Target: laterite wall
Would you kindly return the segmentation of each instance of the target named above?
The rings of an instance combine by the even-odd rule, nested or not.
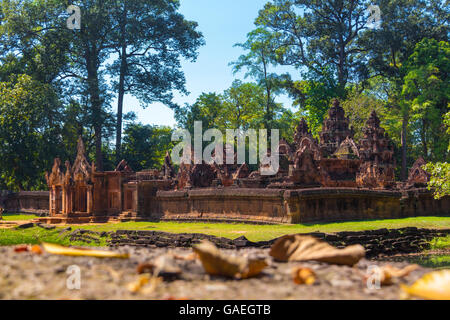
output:
[[[37,214],[48,213],[49,209],[49,191],[40,191],[32,192],[26,191],[28,192],[23,192],[3,194],[0,200],[3,204],[4,207],[7,212]]]
[[[450,197],[446,197],[440,200],[435,200],[430,192],[425,189],[417,189],[406,192],[390,191],[381,191],[365,189],[347,188],[325,188],[294,190],[267,189],[227,188],[223,189],[202,189],[183,191],[159,191],[155,199],[160,205],[159,218],[171,220],[248,220],[269,222],[296,223],[396,218],[419,216],[450,216]]]

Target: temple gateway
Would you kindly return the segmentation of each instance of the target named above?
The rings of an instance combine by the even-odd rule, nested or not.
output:
[[[162,169],[136,172],[123,159],[114,171],[100,172],[87,160],[83,141],[79,138],[77,156],[72,166],[67,160],[63,171],[60,159],[55,159],[51,173],[46,175],[50,193],[50,216],[40,219],[49,223],[73,223],[140,220],[144,221],[157,220],[249,221],[271,223],[294,223],[364,219],[397,218],[401,217],[450,214],[450,196],[436,201],[426,187],[430,176],[422,167],[426,162],[420,157],[410,170],[408,182],[395,182],[395,165],[393,145],[388,135],[382,127],[376,113],[372,112],[363,131],[363,137],[357,144],[354,140],[354,132],[338,100],[334,100],[323,126],[319,141],[313,138],[304,119],[298,124],[292,144],[282,139],[279,145],[280,168],[276,175],[266,176],[260,174],[260,170],[251,173],[247,165],[226,164],[222,165],[204,163],[192,165],[182,164],[176,173],[167,152]]]

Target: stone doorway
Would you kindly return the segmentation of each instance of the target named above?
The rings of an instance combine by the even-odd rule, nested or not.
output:
[[[88,212],[87,208],[88,188],[84,186],[79,186],[81,187],[77,187],[75,191],[74,212],[84,213]]]

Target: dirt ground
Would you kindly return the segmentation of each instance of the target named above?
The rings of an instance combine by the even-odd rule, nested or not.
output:
[[[126,246],[115,251],[130,253],[130,259],[104,259],[84,257],[68,257],[45,253],[38,255],[27,252],[18,253],[14,251],[14,247],[0,247],[0,299],[204,299],[209,300],[232,299],[253,299],[257,300],[276,299],[401,299],[401,291],[398,283],[378,289],[369,289],[363,278],[369,266],[374,265],[380,266],[388,264],[398,267],[404,267],[408,263],[400,262],[386,262],[362,260],[354,267],[328,265],[323,263],[310,262],[300,263],[281,263],[273,261],[268,254],[268,249],[258,249],[224,250],[230,253],[254,257],[266,257],[269,265],[259,277],[243,280],[231,280],[220,277],[214,277],[206,274],[199,260],[193,259],[175,259],[175,264],[183,271],[178,279],[165,280],[153,286],[147,284],[143,290],[134,293],[130,291],[129,284],[135,282],[139,277],[136,270],[139,263],[148,263],[160,256],[187,256],[192,253],[192,249],[138,248]],[[292,281],[291,268],[300,265],[312,268],[317,273],[317,281],[312,285],[297,285]],[[67,272],[73,265],[78,266],[80,271],[80,289],[68,289],[67,284],[71,277]],[[410,284],[432,269],[419,268],[400,281]]]

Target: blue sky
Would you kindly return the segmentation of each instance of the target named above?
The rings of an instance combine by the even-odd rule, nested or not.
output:
[[[259,10],[263,8],[267,0],[181,0],[180,11],[186,19],[195,21],[199,24],[198,28],[203,34],[206,44],[199,49],[199,55],[196,63],[183,62],[183,69],[186,79],[186,87],[190,94],[186,96],[175,93],[174,101],[180,105],[187,103],[192,104],[202,92],[222,92],[227,89],[235,78],[243,79],[243,74],[233,75],[229,62],[234,61],[244,52],[239,48],[232,47],[235,43],[245,42],[247,33],[254,29],[254,22]],[[124,112],[134,111],[137,115],[139,121],[145,124],[174,126],[175,122],[172,110],[161,103],[155,103],[144,109],[140,107],[139,101],[127,95],[124,102]],[[288,106],[292,105],[290,99],[286,97],[281,97],[277,100]],[[116,107],[116,100],[111,106]],[[286,68],[282,68],[284,73]]]

